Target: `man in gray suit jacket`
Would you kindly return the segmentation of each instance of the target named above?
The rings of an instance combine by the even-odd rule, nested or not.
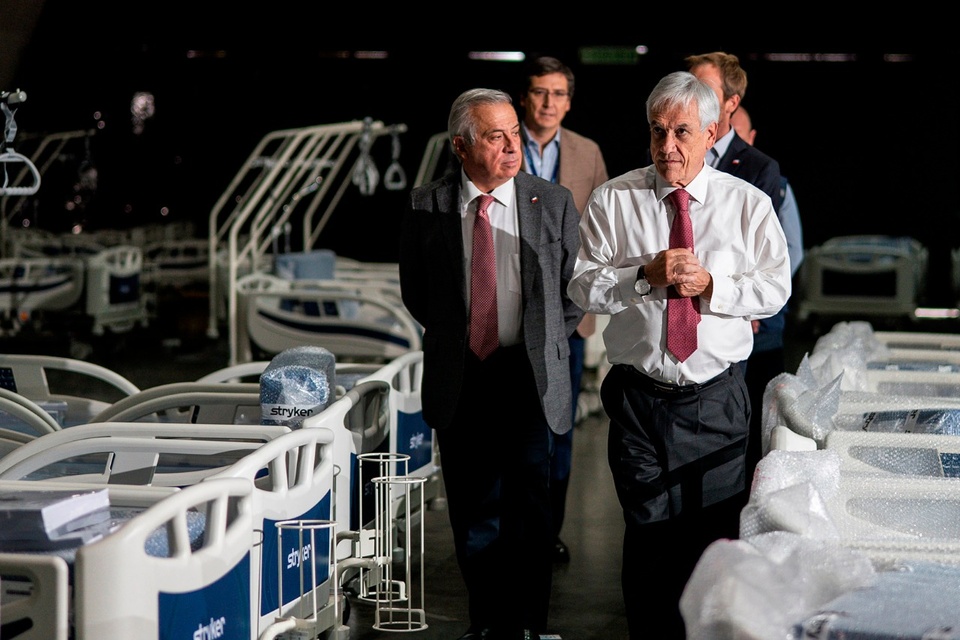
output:
[[[564,434],[573,426],[567,342],[584,313],[565,294],[579,247],[579,214],[569,190],[520,171],[522,153],[518,119],[509,94],[489,89],[472,89],[458,96],[451,109],[447,132],[463,168],[412,191],[401,228],[400,277],[404,304],[423,328],[424,365],[421,391],[424,419],[436,431],[458,563],[468,591],[470,626],[463,640],[523,638],[525,630],[537,634],[546,630],[551,582],[552,521],[548,495],[550,432]],[[471,265],[474,221],[483,194],[496,199],[487,209],[492,228],[497,280],[497,326],[500,346],[489,356],[479,357],[469,347]],[[521,579],[516,594],[504,594],[504,576]]]

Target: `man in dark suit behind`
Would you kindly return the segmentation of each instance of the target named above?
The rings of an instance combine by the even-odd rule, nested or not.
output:
[[[751,146],[737,135],[730,122],[731,117],[742,101],[747,85],[747,74],[740,65],[738,56],[724,52],[712,52],[688,56],[685,60],[691,73],[711,86],[719,98],[721,107],[714,147],[708,151],[705,162],[715,168],[738,177],[756,186],[770,196],[775,210],[779,210],[782,199],[780,191],[780,167],[776,160]]]
[[[720,51],[689,56],[685,59],[691,73],[712,87],[721,105],[715,144],[707,153],[704,161],[719,170],[736,176],[758,187],[770,197],[776,212],[780,216],[785,192],[781,188],[780,165],[775,159],[761,152],[738,135],[733,125],[733,114],[738,111],[747,87],[747,75],[735,55]],[[761,433],[763,410],[762,401],[765,387],[777,370],[776,359],[771,362],[755,351],[742,364],[752,407],[750,431],[747,452],[747,488],[742,497],[744,505],[749,497],[749,490],[755,468],[762,456]],[[753,321],[754,334],[762,327],[766,331],[777,322],[782,322],[784,315],[778,314],[772,317]],[[782,356],[779,370],[783,371]]]
[[[548,493],[550,430],[560,435],[573,427],[568,339],[584,314],[565,294],[579,248],[579,215],[570,190],[520,171],[522,148],[519,122],[509,94],[489,89],[472,89],[458,96],[451,109],[447,132],[463,168],[411,192],[402,225],[400,249],[400,277],[404,304],[424,329],[422,396],[424,419],[436,431],[458,563],[468,591],[470,626],[463,639],[513,639],[545,632],[551,585],[553,535]],[[469,347],[471,249],[478,202],[485,193],[496,199],[488,209],[496,259],[498,349],[481,360]],[[522,580],[513,593],[504,592],[504,576]]]

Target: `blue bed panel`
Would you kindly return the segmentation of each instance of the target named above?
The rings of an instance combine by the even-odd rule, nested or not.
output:
[[[251,640],[250,619],[250,557],[248,553],[232,570],[217,581],[199,590],[182,593],[160,593],[158,599],[158,640]]]
[[[432,443],[433,435],[432,430],[428,427],[423,419],[422,412],[408,413],[401,411],[398,413],[397,432],[397,452],[409,455],[408,467],[411,471],[420,469],[432,462]]]
[[[300,581],[302,565],[304,578],[308,584],[312,574],[310,567],[304,564],[312,560],[316,569],[317,582],[310,589],[324,583],[329,577],[330,529],[315,531],[316,549],[310,548],[310,530],[303,531],[304,546],[300,546],[300,533],[295,529],[285,529],[283,533],[283,559],[284,563],[283,582],[284,606],[295,600],[301,595]],[[261,616],[279,610],[278,566],[278,539],[275,520],[266,519],[264,523],[264,528],[261,577]],[[321,501],[314,507],[296,518],[289,518],[296,520],[331,520],[331,494],[327,493]]]

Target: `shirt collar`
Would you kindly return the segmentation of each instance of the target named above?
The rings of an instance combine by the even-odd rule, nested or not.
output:
[[[721,158],[726,152],[736,132],[731,128],[723,137],[716,141],[712,149],[717,155],[717,159]]]
[[[479,189],[468,177],[461,167],[461,211],[465,211],[467,205],[476,198],[483,194]],[[512,178],[489,193],[503,206],[509,206],[509,203],[513,202],[515,185]]]
[[[521,121],[521,128],[525,145],[536,150],[539,156],[539,144],[532,136],[529,129],[525,123]],[[548,145],[559,146],[560,142],[562,127],[558,127],[557,131],[553,138],[546,144]]]
[[[689,184],[683,187],[690,195],[693,200],[701,204],[705,203],[705,198],[711,174],[717,171],[711,167],[705,162],[701,170]],[[666,182],[658,172],[655,174],[655,188],[658,201],[662,200],[677,188]]]

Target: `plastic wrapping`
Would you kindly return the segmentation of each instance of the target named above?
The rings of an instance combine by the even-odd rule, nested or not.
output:
[[[304,346],[286,350],[275,356],[264,370],[260,378],[261,424],[298,427],[304,419],[322,411],[335,399],[335,362],[332,354],[324,348]]]
[[[809,539],[795,534],[774,532],[746,540],[718,540],[705,550],[685,588],[680,603],[688,640],[792,640],[795,625],[831,600],[845,593],[871,585],[875,580],[875,572],[870,562],[862,555],[829,542]]]

